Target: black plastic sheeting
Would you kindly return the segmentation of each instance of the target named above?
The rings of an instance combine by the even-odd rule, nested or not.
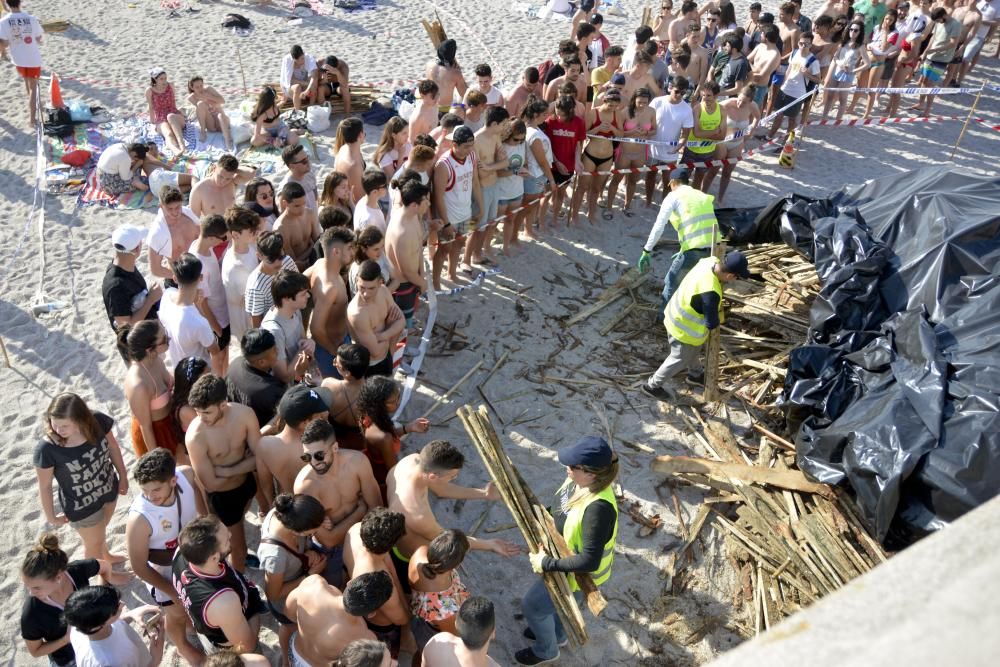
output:
[[[815,263],[823,287],[811,310],[808,342],[791,353],[781,404],[796,442],[798,466],[811,477],[829,484],[847,483],[853,490],[868,526],[881,541],[899,547],[943,526],[1000,493],[1000,179],[958,173],[942,168],[928,168],[845,188],[820,200],[795,195],[777,200],[763,210],[725,214],[719,223],[743,241],[785,241]]]

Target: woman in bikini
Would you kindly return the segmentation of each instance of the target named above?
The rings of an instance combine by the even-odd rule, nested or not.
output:
[[[255,124],[253,134],[251,138],[251,146],[256,147],[268,145],[278,148],[297,144],[299,140],[298,132],[289,128],[281,118],[281,112],[277,102],[277,93],[270,87],[266,85],[259,95],[250,118]]]
[[[923,44],[931,31],[929,27],[929,14],[931,3],[924,0],[919,4],[923,12],[911,17],[904,22],[900,17],[897,21],[897,33],[902,40],[895,70],[891,79],[890,87],[905,87],[914,73],[919,62]],[[890,94],[885,117],[893,117],[897,114],[901,98],[901,94]]]
[[[468,539],[461,530],[444,530],[427,545],[418,547],[411,557],[408,567],[408,577],[412,590],[410,602],[413,615],[428,624],[436,631],[457,634],[455,618],[462,604],[470,595],[456,571],[469,549]]]
[[[232,140],[229,118],[224,109],[225,98],[211,86],[206,86],[201,76],[194,76],[189,81],[187,87],[189,94],[186,100],[195,108],[200,130],[200,141],[206,142],[208,132],[222,132],[226,150],[231,151],[235,150],[235,146]]]
[[[838,88],[849,88],[855,86],[858,75],[869,67],[870,61],[867,50],[864,46],[864,27],[863,22],[852,22],[848,27],[844,40],[835,55],[831,66],[824,81],[825,92],[822,119],[827,120],[834,104],[837,104],[837,121],[841,120],[846,110],[848,96],[846,92],[837,92]]]
[[[656,134],[656,122],[655,111],[649,106],[653,96],[649,88],[641,87],[632,94],[622,127],[624,137],[647,141]],[[622,142],[616,152],[616,168],[620,170],[645,167],[649,164],[648,145],[626,142]],[[625,202],[621,212],[627,217],[632,217],[631,206],[639,176],[634,173],[625,174],[618,173],[612,177],[608,191],[607,202],[607,210],[611,209],[617,196],[618,187],[622,180],[626,179]],[[649,171],[645,177],[655,179],[655,173]]]
[[[883,80],[891,79],[895,64],[895,59],[901,49],[897,46],[898,34],[895,30],[897,19],[897,10],[889,9],[880,24],[874,28],[871,41],[867,44],[867,48],[871,64],[869,69],[859,77],[859,87],[878,87]],[[863,94],[867,97],[864,119],[870,119],[873,108],[877,100],[878,94],[872,92],[868,93],[854,92],[849,106],[848,113],[855,114],[855,109]]]
[[[323,208],[332,207],[346,213],[348,221],[353,219],[353,207],[351,203],[351,193],[350,184],[347,174],[331,170],[326,177],[319,202],[321,214]]]
[[[607,182],[608,175],[591,175],[591,172],[609,170],[614,164],[614,144],[612,140],[623,135],[618,114],[621,103],[621,93],[616,89],[608,89],[603,96],[601,104],[587,112],[585,118],[588,140],[583,149],[581,160],[583,169],[579,175],[579,182],[573,196],[575,202],[572,208],[577,211],[582,204],[583,196],[587,196],[588,218],[591,224],[597,224],[598,199]],[[606,211],[606,218],[610,220],[611,214]]]
[[[156,67],[149,71],[150,85],[145,92],[148,109],[149,120],[157,129],[164,139],[167,147],[177,156],[185,151],[184,130],[187,122],[185,116],[178,109],[174,90],[168,81],[165,69]]]
[[[278,636],[282,655],[288,655],[289,641],[295,629],[295,623],[284,614],[286,597],[309,575],[322,573],[326,565],[326,558],[318,552],[308,548],[311,538],[319,529],[326,519],[325,509],[319,501],[310,495],[281,493],[274,499],[273,506],[261,523],[260,532],[261,538],[257,552],[264,578],[264,591],[266,595],[268,608],[278,622]]]
[[[752,84],[747,84],[740,91],[737,97],[728,99],[720,103],[726,118],[728,136],[738,133],[743,133],[740,137],[726,141],[720,145],[719,158],[734,159],[740,157],[744,149],[746,137],[751,136],[760,120],[761,115],[760,110],[753,100],[755,89]],[[716,202],[722,204],[736,165],[735,162],[721,167],[721,175],[718,194]],[[713,172],[705,178],[710,183],[714,176]]]
[[[175,458],[178,454],[178,432],[171,415],[171,389],[173,385],[173,378],[165,366],[163,356],[169,343],[169,337],[158,320],[144,320],[134,325],[123,325],[118,332],[118,348],[129,361],[129,367],[125,377],[125,394],[132,413],[131,433],[133,449],[137,457],[159,446],[168,449]],[[181,464],[186,464],[186,454],[181,450]]]
[[[49,533],[42,535],[36,544],[24,557],[21,567],[21,577],[29,595],[23,601],[20,619],[20,630],[29,654],[34,658],[48,657],[48,664],[57,667],[69,667],[75,665],[75,655],[69,640],[70,636],[66,622],[62,615],[65,604],[71,593],[80,588],[90,585],[91,578],[99,575],[104,582],[120,586],[127,584],[130,578],[127,573],[113,573],[110,562],[103,560],[86,559],[70,561],[67,554],[60,549],[58,537]]]
[[[365,452],[371,463],[374,476],[379,485],[383,498],[386,499],[386,479],[388,472],[396,463],[401,447],[401,436],[412,432],[426,433],[431,425],[426,418],[419,418],[399,427],[396,426],[392,416],[399,407],[401,393],[399,385],[393,379],[383,376],[372,376],[366,378],[357,399],[356,407],[364,434],[366,443]]]

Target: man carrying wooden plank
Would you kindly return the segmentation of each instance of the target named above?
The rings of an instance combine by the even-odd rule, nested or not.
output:
[[[717,257],[708,257],[700,260],[685,277],[667,305],[664,315],[664,323],[670,338],[670,354],[642,388],[644,393],[661,401],[678,401],[677,387],[673,380],[677,375],[690,369],[697,363],[699,348],[708,340],[709,332],[720,325],[722,309],[722,283],[730,282],[738,278],[748,278],[750,274],[746,257],[740,251],[730,251],[721,262]]]

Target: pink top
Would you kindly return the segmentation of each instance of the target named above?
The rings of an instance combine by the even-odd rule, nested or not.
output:
[[[168,83],[166,90],[162,93],[158,93],[151,87],[151,96],[152,118],[149,120],[154,124],[158,124],[166,121],[169,114],[174,113],[179,113],[176,103],[174,92],[172,85]]]

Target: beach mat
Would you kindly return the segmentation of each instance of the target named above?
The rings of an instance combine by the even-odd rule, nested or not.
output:
[[[158,206],[158,200],[151,192],[134,190],[121,196],[113,196],[100,189],[97,182],[97,172],[95,167],[87,175],[83,190],[80,193],[77,203],[78,207],[97,205],[117,209],[135,209],[152,208]],[[215,161],[214,156],[204,153],[187,154],[166,162],[171,171],[194,174],[199,180],[205,178]]]

